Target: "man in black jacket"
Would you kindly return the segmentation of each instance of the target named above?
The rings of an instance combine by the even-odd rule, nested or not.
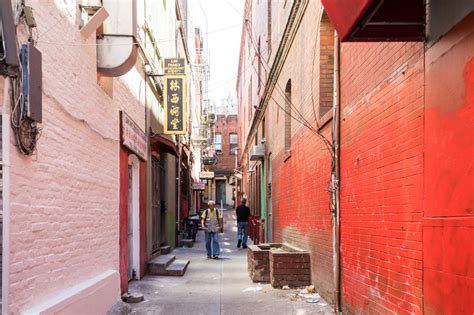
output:
[[[246,206],[246,199],[242,197],[241,204],[236,209],[237,222],[238,228],[237,237],[238,241],[237,246],[238,249],[242,245],[243,248],[247,248],[248,228],[249,221],[250,211],[249,207]]]

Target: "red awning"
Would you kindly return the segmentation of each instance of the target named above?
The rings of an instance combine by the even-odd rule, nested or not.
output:
[[[174,143],[171,139],[169,139],[157,134],[150,136],[151,144],[153,146],[158,146],[159,150],[162,151],[169,153],[177,157],[178,157],[178,152]]]
[[[322,0],[325,11],[335,28],[342,41],[422,41],[425,37],[425,5],[424,0]]]

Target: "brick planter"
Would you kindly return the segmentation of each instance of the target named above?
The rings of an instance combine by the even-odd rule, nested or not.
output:
[[[248,269],[249,275],[253,282],[270,283],[270,271],[269,260],[270,244],[261,244],[259,245],[248,245]]]
[[[282,244],[279,249],[272,249],[269,251],[270,281],[272,286],[278,288],[287,285],[290,287],[297,287],[306,286],[311,284],[311,271],[310,256],[309,252],[295,248],[287,244]]]
[[[271,283],[273,287],[281,287],[287,285],[291,287],[297,287],[310,285],[311,278],[310,257],[309,252],[298,249],[288,244],[274,243],[269,244],[251,245],[248,248],[248,272],[253,282]]]

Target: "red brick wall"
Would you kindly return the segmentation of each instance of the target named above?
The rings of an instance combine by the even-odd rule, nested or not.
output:
[[[349,313],[420,313],[422,309],[422,236],[421,221],[423,209],[423,121],[424,47],[422,43],[359,43],[342,45],[341,60],[341,209],[342,291],[343,307]]]
[[[227,170],[232,171],[235,167],[235,155],[230,153],[229,135],[232,133],[238,134],[238,120],[237,115],[217,115],[217,118],[215,126],[215,133],[222,133],[222,154],[218,154],[218,163],[210,168],[212,170]]]
[[[291,156],[284,161],[287,156],[283,150],[274,156],[272,165],[273,171],[272,197],[273,211],[273,228],[274,242],[287,242],[309,251],[311,255],[312,274],[311,278],[318,290],[329,302],[333,300],[332,243],[332,234],[331,215],[329,207],[329,194],[327,190],[330,177],[330,154],[316,135],[306,129],[302,129],[292,140]],[[330,130],[330,124],[324,129],[324,133],[328,138]]]

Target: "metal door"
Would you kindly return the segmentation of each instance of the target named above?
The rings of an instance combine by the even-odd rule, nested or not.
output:
[[[160,186],[159,165],[159,161],[156,157],[152,157],[152,254],[158,251],[160,247],[160,226],[161,228],[160,219],[160,198],[161,200],[160,191]]]
[[[220,205],[220,204],[222,200],[222,204],[226,204],[226,185],[225,180],[216,180],[216,204]]]
[[[133,187],[133,166],[128,164],[128,278],[130,281],[133,277]]]
[[[272,156],[270,152],[268,159],[267,168],[268,166],[268,173],[267,196],[267,207],[268,211],[267,228],[267,242],[272,242],[272,226],[273,222],[272,213]]]
[[[160,162],[158,165],[159,182],[160,204],[160,234],[159,238],[161,247],[167,244],[167,219],[166,194],[166,175],[164,166],[166,162],[166,155],[164,154],[160,160]]]

